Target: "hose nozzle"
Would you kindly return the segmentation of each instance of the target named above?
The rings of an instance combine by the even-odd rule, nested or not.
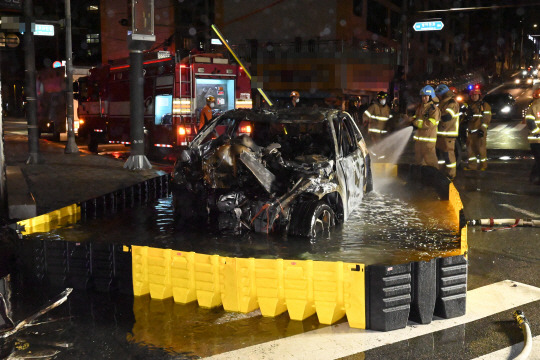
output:
[[[529,323],[522,310],[515,310],[513,314],[514,318],[516,321],[520,326],[525,323],[527,324]]]

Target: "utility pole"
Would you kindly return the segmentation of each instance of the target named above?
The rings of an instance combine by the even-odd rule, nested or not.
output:
[[[75,139],[74,125],[73,90],[73,75],[72,52],[72,39],[71,16],[70,0],[65,0],[66,39],[66,71],[67,75],[66,82],[66,109],[68,132],[66,146],[64,152],[67,154],[78,154],[79,152]]]
[[[32,23],[34,23],[33,5],[31,0],[24,0],[24,10],[25,26],[24,39],[25,61],[25,82],[26,104],[26,115],[28,127],[29,156],[25,164],[37,164],[43,162],[39,149],[39,132],[37,120],[37,108],[36,85],[35,53],[34,42],[34,37],[32,29]]]
[[[143,170],[153,168],[145,155],[144,118],[144,85],[143,62],[143,51],[149,49],[155,41],[154,26],[154,0],[129,0],[131,20],[131,30],[128,34],[128,45],[130,52],[130,71],[129,75],[130,83],[130,120],[131,152],[129,157],[123,167],[132,170]]]
[[[6,168],[4,148],[3,118],[2,103],[2,99],[0,95],[0,220],[5,220],[9,219],[9,211],[7,195],[7,183]],[[1,52],[0,54],[0,65],[1,63]],[[0,81],[0,89],[1,87],[1,79]]]

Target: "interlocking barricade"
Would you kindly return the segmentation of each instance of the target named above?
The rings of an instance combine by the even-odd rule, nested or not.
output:
[[[67,260],[68,268],[67,286],[78,289],[88,289],[92,287],[91,276],[91,263],[90,265],[91,252],[90,243],[82,243],[66,242],[67,248]]]
[[[244,313],[248,313],[259,308],[258,307],[255,277],[255,258],[233,258],[227,257],[220,264],[220,281],[222,292],[222,298],[223,306],[226,311],[232,311]]]
[[[374,330],[387,331],[406,327],[409,314],[411,299],[411,263],[389,266],[383,265],[371,265],[367,267],[366,277],[367,303],[367,312],[368,328]]]
[[[150,292],[148,278],[148,247],[132,246],[132,262],[133,284],[133,292],[135,296],[139,296],[147,294]]]
[[[283,259],[255,259],[255,277],[258,301],[262,315],[266,317],[274,317],[281,314],[287,310],[284,287]]]
[[[195,275],[197,299],[199,306],[206,308],[213,308],[222,305],[220,279],[219,271],[220,269],[220,262],[225,260],[217,255],[196,254],[194,258],[195,262]]]
[[[168,249],[153,248],[149,247],[147,251],[148,259],[148,272],[149,290],[152,298],[161,299],[172,297],[171,274],[171,254],[172,250]]]
[[[313,294],[316,312],[320,323],[325,324],[332,324],[339,320],[345,316],[345,312],[343,288],[344,271],[343,262],[329,262],[317,261],[313,263]]]
[[[184,304],[195,301],[197,300],[197,296],[195,282],[195,252],[189,252],[173,251],[171,254],[172,258],[171,265],[171,275],[172,291],[175,303],[176,302]]]
[[[436,298],[436,268],[437,262],[435,258],[429,261],[420,261],[412,263],[412,293],[411,308],[409,316],[409,319],[420,324],[428,324],[432,321]]]
[[[313,260],[304,261],[292,260],[284,260],[284,281],[285,297],[289,315],[292,320],[304,320],[316,312],[313,294]]]
[[[344,271],[343,284],[344,292],[344,302],[347,319],[350,327],[364,329],[366,328],[366,304],[365,273],[365,264],[343,263]]]
[[[466,308],[467,274],[467,258],[463,255],[460,255],[437,259],[437,296],[435,310],[435,315],[446,319],[461,316],[465,314]]]

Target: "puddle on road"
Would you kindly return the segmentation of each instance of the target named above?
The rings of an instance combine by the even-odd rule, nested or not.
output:
[[[284,234],[272,234],[246,233],[242,235],[229,235],[209,232],[207,224],[201,224],[196,229],[179,226],[175,218],[172,197],[160,198],[152,204],[124,210],[120,213],[96,219],[84,219],[77,224],[55,230],[48,233],[38,233],[26,236],[27,239],[51,240],[62,240],[80,242],[108,243],[141,245],[233,257],[278,258],[291,259],[357,262],[367,264],[398,264],[420,259],[424,260],[439,256],[444,252],[459,248],[459,238],[452,230],[455,225],[448,216],[451,207],[447,201],[439,201],[432,188],[406,188],[400,183],[390,183],[384,187],[368,194],[360,207],[352,214],[347,222],[338,226],[329,234],[313,239],[288,237]]]
[[[459,248],[459,238],[452,230],[455,225],[449,216],[449,202],[439,201],[432,189],[421,187],[407,187],[396,181],[384,182],[378,179],[376,189],[351,216],[346,223],[337,227],[330,235],[313,239],[289,238],[285,235],[247,234],[236,236],[207,233],[205,228],[191,230],[178,226],[170,197],[95,219],[84,219],[79,223],[54,230],[49,233],[38,233],[26,236],[19,244],[28,258],[39,256],[31,247],[42,241],[60,244],[64,241],[95,244],[144,245],[228,256],[266,258],[305,259],[356,262],[368,264],[385,263],[401,263],[440,256]],[[210,355],[305,332],[322,327],[315,315],[303,321],[291,321],[286,313],[274,318],[263,318],[259,311],[246,314],[224,312],[222,308],[202,309],[194,303],[185,305],[177,304],[171,299],[163,301],[117,293],[98,293],[75,289],[65,304],[42,316],[39,325],[28,327],[0,344],[0,357],[32,358],[39,354],[47,358],[106,358],[189,359]],[[5,281],[10,314],[16,323],[26,317],[63,290],[62,281],[65,272],[59,270],[60,281],[54,281],[52,267],[41,282],[30,281],[17,273],[11,274],[11,281]],[[52,251],[47,256],[55,256]]]

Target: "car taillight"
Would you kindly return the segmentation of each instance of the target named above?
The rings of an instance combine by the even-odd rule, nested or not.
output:
[[[249,125],[244,125],[246,126],[241,126],[240,129],[240,133],[245,133],[250,134],[252,131],[252,127]]]
[[[191,128],[189,127],[179,126],[178,129],[178,134],[183,136],[186,135],[191,135]]]

